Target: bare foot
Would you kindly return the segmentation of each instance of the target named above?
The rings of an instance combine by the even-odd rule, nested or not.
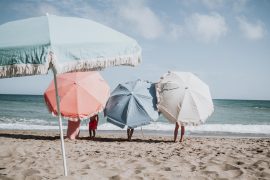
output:
[[[183,138],[181,139],[180,140],[179,142],[181,142],[179,143],[183,142]]]

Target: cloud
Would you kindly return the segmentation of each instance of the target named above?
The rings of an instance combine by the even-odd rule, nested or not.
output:
[[[217,41],[220,37],[225,36],[228,30],[227,24],[226,23],[224,17],[223,17],[217,13],[213,13],[208,15],[196,13],[195,13],[185,20],[186,25],[188,30],[191,34],[195,38],[204,42],[213,42]]]
[[[250,0],[198,0],[181,0],[180,2],[185,6],[189,8],[193,8],[199,5],[200,6],[204,7],[207,9],[214,10],[218,10],[222,11],[225,9],[230,11],[233,13],[239,13],[247,10],[247,5]]]
[[[28,16],[37,16],[46,15],[46,13],[54,14],[58,14],[60,13],[56,7],[52,6],[52,5],[45,2],[42,2],[40,3],[28,1],[29,2],[11,2],[13,3],[7,5],[11,6],[9,8],[16,13],[22,14]]]
[[[202,0],[201,2],[207,7],[211,9],[214,9],[222,7],[224,4],[224,0]]]
[[[146,3],[146,1],[142,0],[133,1],[133,0],[122,1],[118,0],[110,0],[98,1],[94,3],[89,1],[81,0],[58,0],[60,1],[45,0],[41,2],[32,0],[25,2],[11,2],[9,7],[18,14],[26,15],[30,17],[35,16],[45,15],[46,13],[65,16],[75,16],[92,19],[93,20],[104,24],[120,30],[125,32],[134,33],[147,39],[154,39],[159,38],[164,34],[165,28],[159,17]]]
[[[236,12],[240,12],[245,11],[247,3],[248,3],[248,0],[236,0],[234,1],[233,2],[233,10]]]
[[[170,39],[174,40],[177,40],[178,39],[184,35],[184,27],[181,25],[172,23],[168,25],[168,31],[167,29],[168,33],[167,35]]]
[[[142,2],[144,1],[128,1],[128,3],[124,4],[119,4],[118,13],[121,19],[125,20],[127,24],[129,24],[128,28],[133,29],[135,29],[139,34],[145,38],[149,39],[153,39],[157,38],[161,36],[164,30],[163,25],[156,14],[148,7]]]
[[[237,20],[239,24],[239,27],[243,34],[247,39],[254,40],[258,40],[263,38],[266,32],[265,28],[264,30],[264,25],[261,21],[257,20],[256,23],[252,23],[248,21],[247,20],[245,17],[237,17]]]

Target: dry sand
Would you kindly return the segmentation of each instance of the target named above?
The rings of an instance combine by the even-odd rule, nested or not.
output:
[[[0,130],[0,179],[108,179],[203,179],[270,179],[270,138],[241,138],[199,137],[187,137],[183,143],[172,143],[172,137],[150,136],[142,137],[140,133],[135,134],[132,142],[127,142],[125,134],[98,134],[96,141],[91,141],[87,139],[87,133],[83,131],[81,140],[69,141],[71,140],[65,140],[69,177],[63,177],[62,157],[60,147],[60,141],[57,132],[15,131]]]

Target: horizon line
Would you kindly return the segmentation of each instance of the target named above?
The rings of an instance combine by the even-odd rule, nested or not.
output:
[[[243,100],[250,101],[270,101],[270,99],[241,99],[227,98],[211,98],[214,100],[234,100],[245,101]],[[43,94],[12,94],[4,93],[0,93],[0,95],[19,95],[34,96],[43,96]]]

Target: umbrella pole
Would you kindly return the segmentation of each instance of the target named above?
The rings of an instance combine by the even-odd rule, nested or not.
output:
[[[141,126],[141,131],[143,138],[144,136],[143,131]]]
[[[64,170],[64,175],[67,176],[67,167],[66,162],[65,151],[64,142],[63,133],[62,120],[60,110],[60,106],[58,93],[58,89],[56,76],[56,72],[54,68],[53,67],[54,81],[55,89],[56,93],[57,109],[59,120],[59,128],[60,132],[61,146],[63,160]]]

